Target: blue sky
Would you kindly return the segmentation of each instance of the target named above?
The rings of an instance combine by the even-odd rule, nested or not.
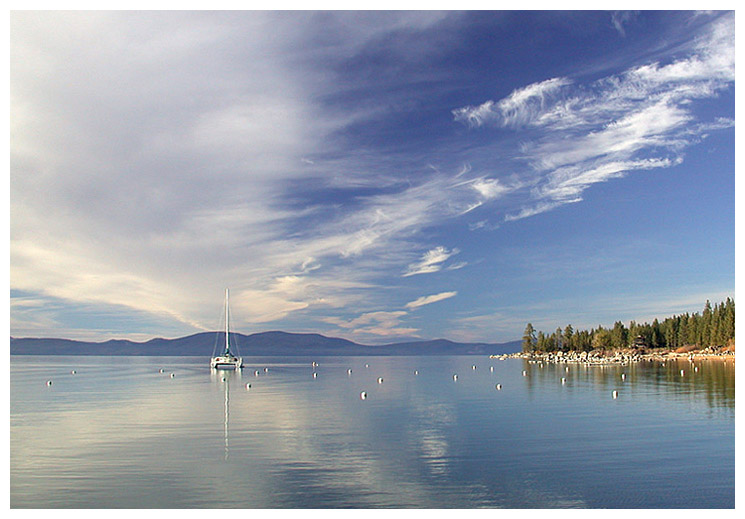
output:
[[[12,12],[10,20],[10,333],[15,336],[57,336],[85,339],[173,337],[218,328],[224,288],[230,287],[235,330],[245,333],[273,330],[322,333],[372,345],[412,338],[499,342],[520,338],[527,321],[548,332],[568,323],[583,328],[701,310],[704,301],[735,297],[734,13],[724,12],[233,12]]]

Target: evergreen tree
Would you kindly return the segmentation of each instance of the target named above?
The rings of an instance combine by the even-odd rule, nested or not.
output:
[[[578,349],[576,347],[575,335],[573,328],[571,324],[568,324],[564,330],[564,340],[565,344],[564,349],[565,351]]]
[[[611,338],[611,347],[618,349],[626,347],[628,343],[627,331],[622,322],[618,320],[614,325],[614,329],[610,332]]]
[[[522,341],[522,352],[531,352],[535,351],[536,347],[536,337],[535,330],[532,324],[528,323],[525,329]]]
[[[642,338],[647,346],[654,348],[666,347],[675,349],[684,346],[726,346],[735,340],[735,301],[729,298],[713,306],[708,299],[701,313],[675,315],[660,321],[656,318],[652,324],[647,323],[639,324],[631,320],[627,329],[620,320],[609,330],[600,326],[596,329],[584,330],[576,330],[569,324],[562,330],[559,326],[554,333],[547,335],[540,330],[537,334],[531,323],[527,324],[523,340],[523,351],[553,351],[557,349],[579,351],[588,351],[592,349],[623,348],[634,344],[638,336]]]

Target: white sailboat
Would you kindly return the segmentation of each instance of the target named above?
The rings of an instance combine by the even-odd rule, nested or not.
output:
[[[230,349],[229,326],[229,292],[226,288],[225,299],[225,340],[224,351],[219,355],[215,355],[216,351],[213,351],[213,355],[211,359],[210,366],[213,369],[232,369],[237,370],[243,367],[242,358],[233,354]],[[217,350],[217,346],[216,344],[215,350]]]

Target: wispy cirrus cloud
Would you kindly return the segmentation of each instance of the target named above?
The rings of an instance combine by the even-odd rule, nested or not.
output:
[[[417,308],[444,300],[453,297],[457,295],[457,291],[451,291],[447,292],[444,292],[427,296],[423,296],[417,299],[406,304],[405,307],[409,309],[413,309]]]
[[[548,106],[553,103],[555,98],[561,91],[562,87],[572,84],[568,78],[553,78],[541,82],[532,84],[514,91],[507,97],[497,102],[487,101],[478,106],[468,106],[452,110],[455,121],[464,122],[473,127],[477,127],[490,123],[505,127],[511,126],[515,127],[527,125],[543,114]]]
[[[403,275],[403,277],[437,272],[441,270],[444,262],[460,252],[457,248],[450,250],[442,246],[439,246],[426,252],[417,263],[410,264],[407,270]]]
[[[408,313],[403,311],[378,311],[365,313],[353,319],[343,319],[336,317],[325,317],[321,321],[349,330],[356,335],[368,335],[382,337],[411,336],[415,334],[420,330],[416,328],[401,326],[401,318]]]
[[[583,85],[568,78],[553,78],[518,89],[504,99],[453,110],[454,119],[473,128],[493,126],[529,131],[530,138],[524,141],[518,159],[529,167],[523,174],[524,186],[530,186],[521,208],[505,214],[504,221],[511,221],[542,213],[564,204],[581,201],[583,192],[594,184],[622,177],[632,171],[665,168],[682,163],[684,149],[705,137],[708,128],[733,126],[733,121],[699,122],[691,101],[716,97],[721,92],[732,87],[734,80],[734,14],[728,13],[716,18],[704,35],[695,41],[687,56],[666,63],[654,62],[630,68],[624,72]],[[613,22],[619,27],[628,18],[616,17]]]
[[[633,21],[636,17],[637,12],[631,11],[617,11],[612,13],[611,18],[611,22],[614,27],[623,38],[626,34],[625,25]]]

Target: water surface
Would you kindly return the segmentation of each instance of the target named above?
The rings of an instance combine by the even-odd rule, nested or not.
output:
[[[735,374],[734,361],[646,363],[624,366],[537,365],[520,360],[501,361],[482,357],[247,357],[243,372],[210,372],[207,359],[191,357],[53,357],[11,356],[10,409],[10,505],[19,508],[370,508],[387,507],[464,508],[487,507],[526,508],[734,508]]]

